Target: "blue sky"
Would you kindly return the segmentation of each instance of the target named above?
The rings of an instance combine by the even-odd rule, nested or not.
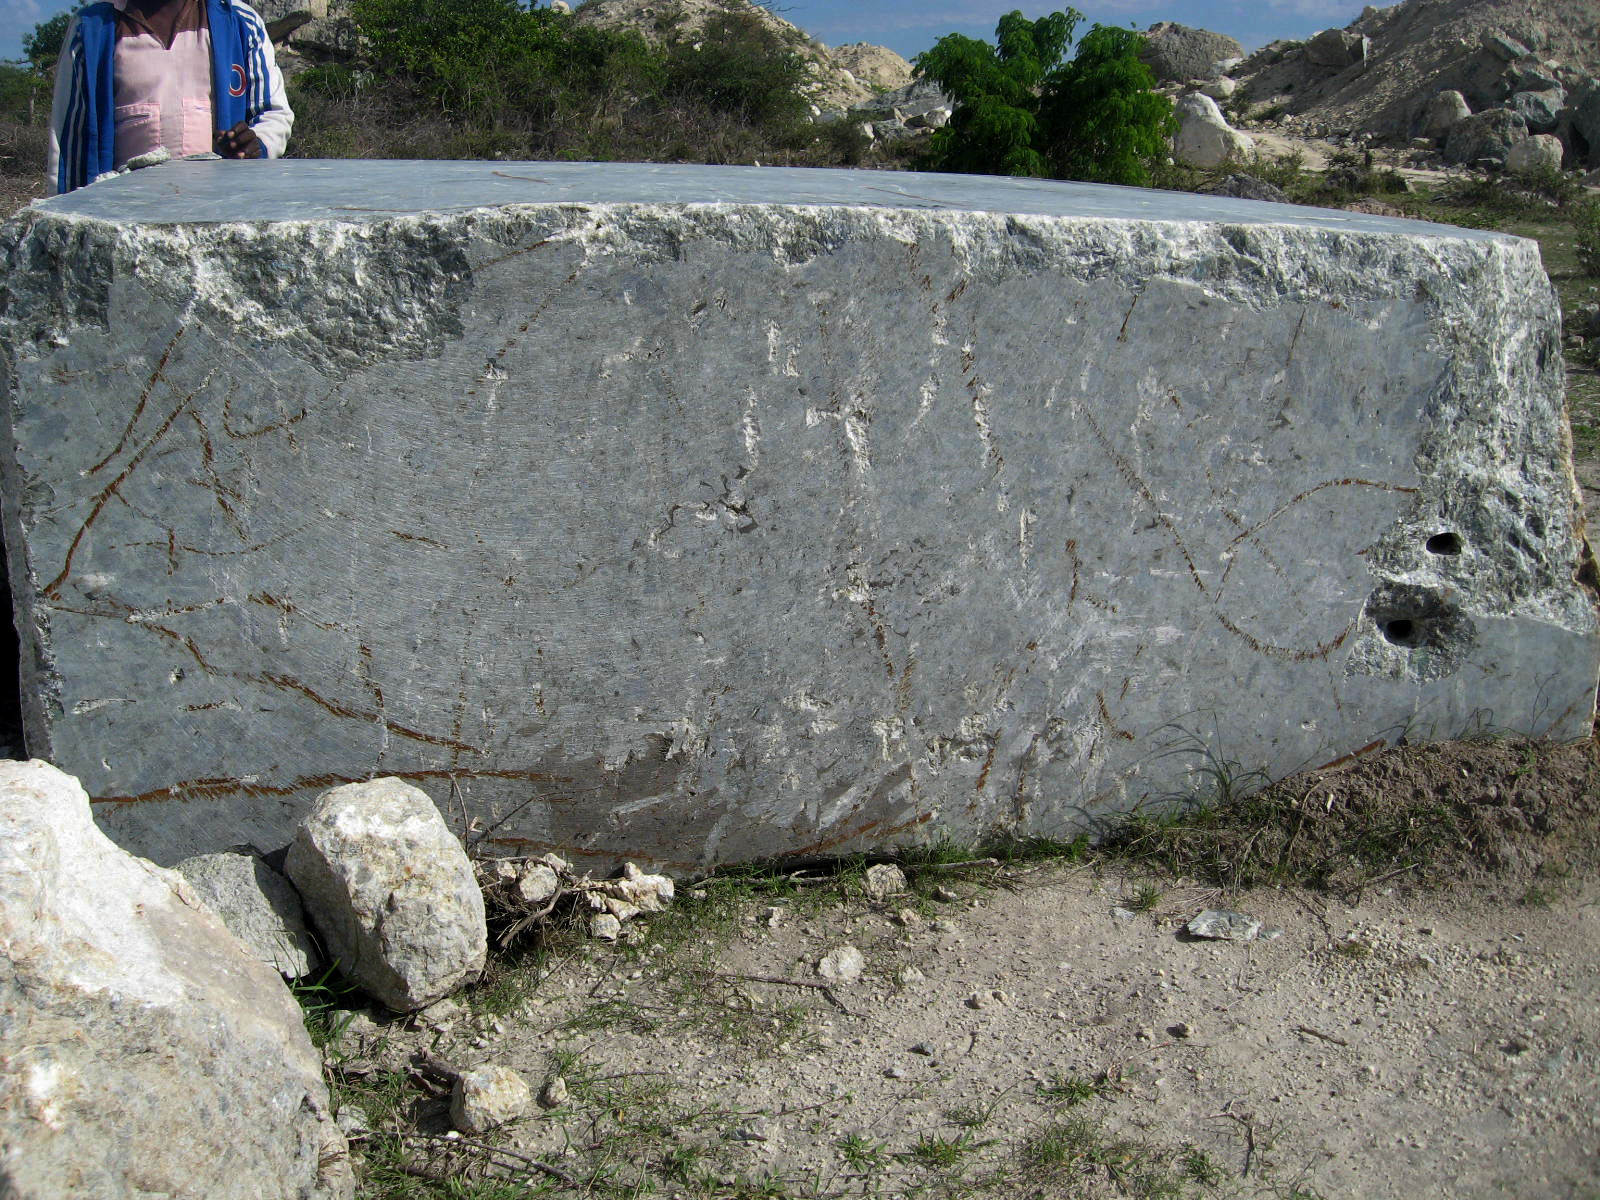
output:
[[[909,57],[932,45],[943,33],[958,32],[977,37],[991,37],[997,17],[1018,7],[1031,18],[1067,6],[1063,3],[1036,5],[1010,0],[934,0],[930,3],[905,3],[894,0],[774,0],[770,6],[810,34],[831,45],[862,41],[885,45]],[[1361,13],[1365,0],[1170,0],[1160,4],[1143,0],[1081,0],[1077,5],[1089,23],[1132,25],[1142,29],[1161,19],[1230,34],[1250,49],[1279,37],[1304,37],[1323,28],[1345,25]],[[76,6],[69,0],[0,0],[0,58],[20,58],[22,35],[50,16]]]

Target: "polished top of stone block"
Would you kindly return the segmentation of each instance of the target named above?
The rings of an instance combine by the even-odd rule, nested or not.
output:
[[[1494,240],[1502,235],[1396,218],[1211,196],[1070,182],[966,175],[823,169],[603,163],[326,160],[287,160],[268,162],[179,161],[118,177],[37,204],[43,211],[134,223],[180,224],[243,221],[377,221],[399,214],[458,211],[517,204],[791,205],[984,212],[1092,219],[1286,225],[1331,231]]]

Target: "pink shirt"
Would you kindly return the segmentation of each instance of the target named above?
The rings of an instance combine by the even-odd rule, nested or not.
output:
[[[146,30],[117,39],[114,64],[115,154],[118,165],[163,145],[175,157],[212,151],[215,132],[212,118],[210,36],[207,28],[177,33],[170,50]]]

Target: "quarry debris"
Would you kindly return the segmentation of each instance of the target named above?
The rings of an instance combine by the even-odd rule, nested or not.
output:
[[[456,1078],[451,1095],[450,1116],[453,1126],[462,1133],[474,1136],[483,1134],[527,1114],[534,1101],[528,1084],[518,1072],[503,1066],[487,1064],[461,1072]]]
[[[384,778],[330,789],[320,796],[295,836],[286,860],[286,873],[298,890],[331,960],[375,998],[398,1013],[425,1008],[481,974],[488,945],[484,901],[466,853],[427,794],[396,778]]]
[[[333,1120],[320,1060],[305,1031],[301,1010],[276,971],[249,953],[179,875],[122,851],[97,830],[79,782],[43,762],[0,762],[0,937],[7,969],[0,973],[0,1093],[10,1098],[0,1109],[0,1193],[23,1200],[52,1200],[65,1194],[117,1198],[162,1194],[236,1200],[290,1194],[314,1200],[346,1200],[354,1193],[344,1137]]]
[[[817,965],[817,973],[823,978],[830,981],[847,984],[857,982],[861,977],[866,963],[861,951],[853,945],[846,944],[835,948],[822,957]]]
[[[1263,924],[1260,920],[1231,910],[1216,910],[1208,909],[1199,913],[1186,924],[1185,929],[1192,936],[1203,939],[1248,942],[1253,940],[1262,932]]]
[[[184,877],[199,897],[255,956],[290,980],[320,971],[323,959],[307,926],[303,906],[295,888],[257,854],[247,849],[228,851],[186,859],[172,868]]]

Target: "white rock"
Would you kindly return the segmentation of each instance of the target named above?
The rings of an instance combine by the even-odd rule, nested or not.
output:
[[[353,1194],[344,1138],[333,1120],[319,1056],[305,1032],[301,1011],[276,971],[249,954],[179,875],[121,851],[95,827],[86,794],[75,779],[37,761],[0,763],[0,941],[5,957],[0,988],[0,1196],[29,1200],[168,1196],[231,1200],[272,1196],[328,1200]]]
[[[246,948],[285,977],[293,979],[313,973],[321,967],[321,956],[307,928],[301,898],[289,882],[254,853],[230,851],[186,859],[173,868],[185,877],[202,901],[217,915]]]
[[[1188,922],[1185,930],[1193,936],[1206,939],[1246,942],[1253,940],[1261,931],[1263,922],[1240,913],[1227,910],[1204,910]]]
[[[1215,168],[1230,158],[1241,159],[1254,150],[1254,139],[1229,127],[1215,101],[1207,95],[1191,93],[1179,98],[1174,106],[1181,124],[1173,142],[1173,157],[1181,163],[1203,169]]]
[[[1219,102],[1231,98],[1238,90],[1238,83],[1228,76],[1222,76],[1206,82],[1199,87],[1200,94]]]
[[[525,866],[516,878],[515,893],[517,900],[530,905],[541,905],[553,898],[560,889],[560,880],[557,871],[546,863],[533,863]]]
[[[608,912],[594,914],[589,920],[588,927],[590,935],[599,940],[609,942],[615,942],[621,934],[621,922],[617,917]]]
[[[463,1134],[479,1135],[526,1114],[534,1101],[530,1088],[520,1074],[508,1068],[494,1065],[484,1065],[462,1073],[456,1080],[452,1092],[450,1114],[452,1125]]]
[[[638,906],[627,901],[618,899],[614,897],[603,897],[602,901],[606,910],[620,922],[625,922],[639,915],[643,910]]]
[[[673,901],[675,894],[673,881],[668,876],[644,873],[634,863],[625,863],[621,878],[605,881],[598,886],[603,893],[632,905],[639,911],[657,913]]]
[[[331,959],[374,997],[396,1011],[416,1011],[479,976],[486,956],[487,936],[483,898],[464,850],[426,794],[398,779],[385,778],[336,788],[322,794],[297,832],[286,862],[287,873],[300,892]]]
[[[894,864],[882,863],[867,867],[864,876],[864,888],[867,896],[871,899],[880,901],[894,895],[903,893],[908,890],[908,880],[902,869]]]
[[[1550,134],[1535,134],[1522,141],[1513,144],[1506,153],[1505,164],[1507,170],[1515,174],[1531,173],[1549,170],[1560,170],[1564,152],[1560,139]]]
[[[833,949],[818,962],[817,973],[827,980],[843,983],[853,983],[860,979],[864,969],[864,957],[861,951],[853,945],[846,944]]]

